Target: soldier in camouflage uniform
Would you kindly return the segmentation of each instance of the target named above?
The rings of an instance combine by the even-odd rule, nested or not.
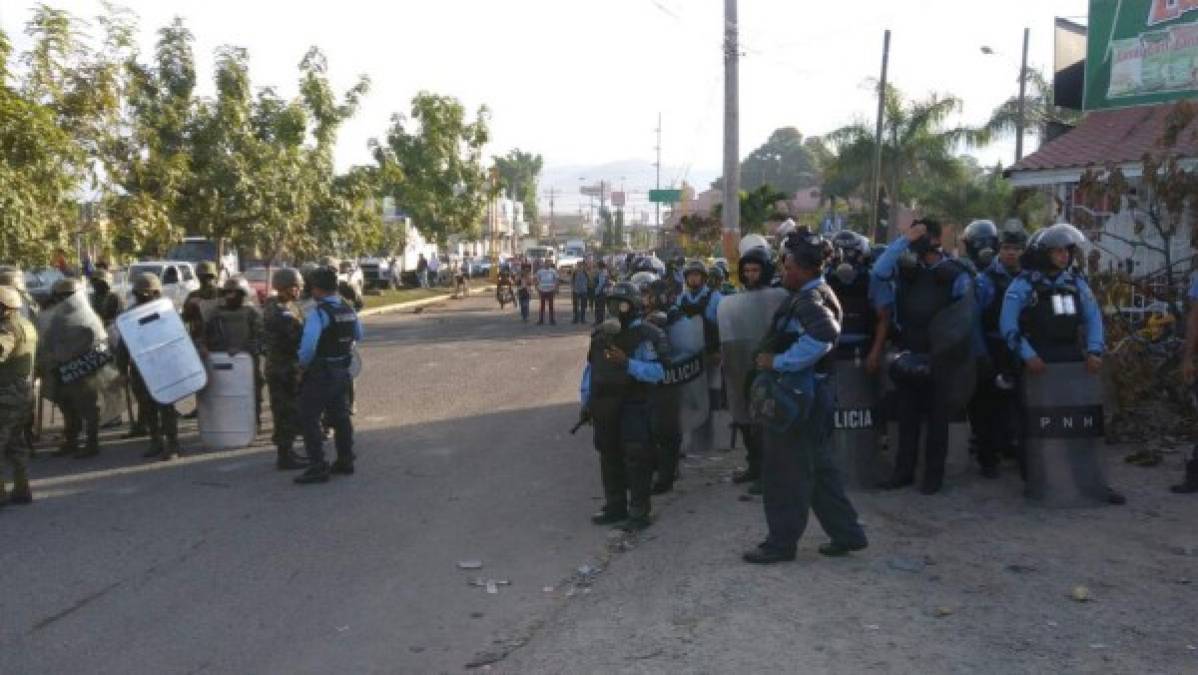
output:
[[[6,491],[2,465],[0,465],[0,507],[9,504],[30,504],[32,499],[27,470],[30,449],[24,431],[32,415],[34,400],[32,381],[37,340],[35,326],[21,315],[20,310],[24,304],[22,297],[15,288],[4,286],[0,288],[0,450],[3,454],[3,459],[12,469],[13,487],[11,495]]]
[[[38,355],[39,368],[47,391],[47,397],[58,405],[64,417],[64,441],[54,456],[71,456],[82,459],[99,455],[99,423],[101,390],[104,384],[97,371],[71,382],[62,382],[60,369],[107,341],[107,334],[85,298],[77,295],[79,287],[77,279],[66,277],[55,282],[52,288],[51,304],[42,315],[46,325],[41,336],[43,348]],[[82,450],[78,444],[81,433],[86,440]]]
[[[219,301],[220,293],[216,285],[217,271],[215,264],[209,261],[204,261],[198,265],[196,274],[200,284],[200,288],[189,293],[185,300],[182,310],[182,318],[198,347],[202,344],[206,322]]]
[[[203,340],[207,352],[225,352],[231,356],[244,352],[251,355],[253,362],[256,419],[260,419],[263,384],[259,356],[262,350],[263,338],[263,319],[261,311],[257,307],[245,303],[251,292],[247,282],[241,277],[230,277],[221,288],[221,300],[206,321]]]
[[[177,458],[180,452],[177,438],[178,414],[173,404],[160,404],[152,398],[136,364],[132,363],[127,346],[123,341],[117,351],[117,361],[118,369],[129,378],[130,387],[138,405],[139,415],[148,429],[150,437],[150,446],[142,457],[153,459],[169,460]],[[134,278],[132,291],[135,305],[141,305],[155,300],[161,297],[161,281],[154,273],[141,273]]]
[[[303,283],[300,273],[296,269],[284,268],[273,272],[271,283],[278,294],[266,301],[263,311],[265,359],[265,378],[268,389],[274,429],[272,439],[277,449],[277,469],[292,470],[306,467],[307,463],[293,453],[294,440],[301,432],[298,419],[298,400],[300,385],[300,374],[298,362],[298,351],[303,328],[303,316],[297,301],[302,291]]]
[[[22,301],[22,306],[19,311],[24,318],[36,326],[38,314],[40,308],[37,302],[26,290],[23,272],[19,267],[7,266],[0,266],[0,286],[10,287],[16,290]]]

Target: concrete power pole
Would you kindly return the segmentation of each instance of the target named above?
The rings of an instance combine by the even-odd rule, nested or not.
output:
[[[1030,29],[1025,27],[1023,41],[1022,60],[1019,78],[1019,91],[1016,139],[1015,161],[1020,161],[1023,157],[1023,148],[1025,129],[1025,115],[1026,79]]]
[[[888,61],[891,33],[889,29],[884,32],[884,40],[881,75],[879,86],[875,141],[875,154],[873,172],[871,215],[871,223],[874,230],[875,241],[882,243],[887,243],[887,230],[883,229],[879,221],[879,205],[881,189],[881,171],[883,140],[883,129],[885,110],[885,94],[887,86],[888,68]],[[888,217],[892,222],[895,220],[897,207],[896,196],[891,195],[891,212]]]
[[[656,178],[655,189],[661,190],[661,123],[662,117],[659,111],[656,133],[657,142],[655,147],[656,155],[656,161],[654,165],[656,169]],[[655,202],[655,225],[657,228],[659,239],[659,246],[664,249],[666,239],[662,226],[660,210],[660,202]]]
[[[739,56],[738,35],[737,0],[725,0],[725,93],[724,130],[724,181],[722,219],[723,227],[723,246],[725,258],[730,261],[736,261],[740,236],[739,211],[739,100],[738,67]]]

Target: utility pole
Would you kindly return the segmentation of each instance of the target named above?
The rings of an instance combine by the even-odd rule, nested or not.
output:
[[[654,165],[656,169],[656,176],[655,189],[661,190],[661,124],[662,116],[659,111],[656,133],[656,161]],[[660,202],[655,202],[655,225],[657,229],[659,238],[659,245],[664,249],[665,243],[665,234],[662,228]]]
[[[556,191],[554,187],[551,187],[549,191],[550,219],[550,238],[556,243],[555,210],[554,212]]]
[[[885,110],[885,99],[887,83],[891,32],[888,28],[884,33],[884,40],[881,75],[878,94],[878,103],[875,138],[875,154],[873,170],[873,177],[871,207],[871,220],[874,230],[875,240],[881,243],[886,243],[886,231],[879,221],[879,205],[881,189],[881,173],[883,138],[883,130]],[[891,195],[891,209],[890,220],[894,221],[897,208],[896,196]]]
[[[723,246],[725,258],[730,261],[735,260],[740,238],[739,209],[739,98],[738,71],[739,52],[738,39],[737,0],[725,0],[724,26],[725,30],[725,93],[724,128],[724,179],[722,219],[723,223]]]
[[[1023,40],[1022,60],[1019,78],[1019,88],[1018,111],[1016,123],[1016,163],[1023,158],[1023,147],[1025,128],[1025,117],[1026,77],[1030,32],[1030,28],[1025,28]]]

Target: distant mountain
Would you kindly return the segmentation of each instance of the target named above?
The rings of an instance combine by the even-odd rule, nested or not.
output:
[[[580,186],[597,184],[601,180],[607,181],[614,190],[619,190],[622,183],[628,195],[629,206],[643,206],[647,201],[647,191],[655,187],[656,171],[651,160],[630,159],[593,165],[572,165],[548,166],[543,169],[539,185],[540,199],[543,210],[547,209],[550,189],[555,191],[556,210],[563,212],[576,209],[580,205],[589,206],[590,198],[580,194]],[[661,173],[661,184],[663,188],[680,187],[683,180],[700,191],[707,189],[710,183],[719,176],[720,171],[698,167],[684,167],[663,165]]]

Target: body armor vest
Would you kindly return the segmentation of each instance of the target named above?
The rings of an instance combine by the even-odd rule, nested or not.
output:
[[[852,284],[844,284],[833,274],[826,275],[825,280],[839,300],[843,314],[841,325],[842,334],[862,335],[872,339],[876,326],[876,315],[869,298],[869,274],[863,270],[859,270]]]
[[[343,302],[337,304],[322,302],[317,302],[317,310],[325,316],[327,323],[324,328],[317,343],[316,354],[318,358],[329,360],[344,360],[347,364],[355,341],[355,327],[358,320],[355,312]]]
[[[987,335],[1000,335],[999,325],[1002,307],[1005,295],[1014,278],[989,268],[985,273],[995,288],[995,297],[988,307],[983,309],[982,318],[983,331]]]
[[[269,365],[282,365],[294,363],[298,360],[297,353],[302,334],[302,323],[296,303],[281,303],[275,298],[268,300],[264,309],[265,351]]]
[[[897,297],[897,305],[900,330],[899,343],[902,348],[918,353],[929,353],[932,347],[929,332],[931,322],[938,312],[952,302],[952,286],[957,273],[964,273],[950,261],[933,268],[919,265],[900,274]],[[952,274],[940,269],[947,265],[952,266]]]
[[[593,332],[588,353],[588,362],[591,367],[591,381],[593,396],[598,397],[624,397],[632,399],[645,398],[648,386],[638,381],[628,373],[627,365],[617,365],[610,362],[605,358],[604,352],[611,347],[617,347],[631,359],[640,344],[651,337],[641,325],[622,329],[620,333],[613,336],[607,335],[600,329]]]
[[[1025,308],[1022,317],[1024,334],[1035,351],[1045,362],[1083,361],[1084,357],[1080,336],[1083,324],[1081,295],[1077,287],[1071,284],[1055,286],[1042,278],[1033,284],[1032,303]]]
[[[689,299],[684,295],[680,296],[679,308],[686,317],[698,316],[703,319],[704,331],[705,350],[708,354],[718,352],[720,343],[719,339],[718,324],[707,319],[706,314],[712,298],[710,289],[700,290],[701,297],[693,301]]]

